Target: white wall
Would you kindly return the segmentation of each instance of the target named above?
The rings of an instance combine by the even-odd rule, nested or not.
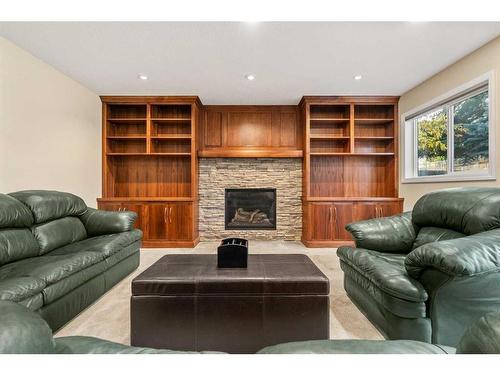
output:
[[[400,196],[405,198],[405,210],[411,209],[416,201],[427,192],[451,187],[470,186],[493,186],[500,187],[500,153],[498,149],[500,145],[500,111],[499,107],[500,101],[500,86],[499,82],[500,66],[500,36],[484,46],[465,57],[401,96],[399,104],[399,110],[401,114],[426,103],[437,97],[478,77],[490,71],[494,73],[493,82],[494,92],[495,117],[492,121],[495,127],[496,139],[496,181],[482,181],[404,184],[400,184]],[[404,155],[404,145],[401,140],[400,154]],[[400,176],[404,176],[401,165]]]
[[[83,198],[89,206],[96,207],[96,197],[101,196],[101,154],[100,117],[101,109],[99,97],[80,84],[6,40],[0,37],[0,192],[4,193],[28,189],[53,189],[71,192]]]

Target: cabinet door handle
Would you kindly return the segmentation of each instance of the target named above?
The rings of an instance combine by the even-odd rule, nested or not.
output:
[[[167,224],[167,207],[165,207],[164,210],[164,223]]]
[[[331,225],[332,219],[332,207],[329,207],[329,216],[328,220]]]
[[[172,223],[172,207],[169,208],[169,213],[168,217],[169,219],[169,223]]]

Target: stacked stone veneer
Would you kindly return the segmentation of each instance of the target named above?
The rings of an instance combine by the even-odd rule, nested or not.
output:
[[[302,189],[302,160],[297,158],[202,158],[199,161],[199,228],[201,241],[207,241],[230,237],[241,237],[249,239],[272,240],[300,240],[302,224],[302,207],[301,203]],[[277,230],[224,230],[224,200],[226,188],[276,188],[277,202]]]

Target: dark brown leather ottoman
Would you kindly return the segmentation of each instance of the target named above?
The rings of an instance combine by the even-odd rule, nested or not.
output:
[[[137,346],[198,351],[204,350],[221,351],[232,353],[253,353],[266,346],[286,342],[329,338],[329,281],[307,256],[298,254],[274,255],[249,255],[247,269],[217,269],[215,255],[201,255],[166,255],[132,281],[131,314],[131,344]]]

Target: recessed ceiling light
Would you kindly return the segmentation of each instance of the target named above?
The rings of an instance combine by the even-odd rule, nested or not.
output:
[[[255,76],[251,74],[247,74],[246,76],[245,74],[245,78],[250,81],[253,81],[255,78]]]
[[[360,75],[356,75],[352,78],[355,80],[361,80],[362,78],[362,76]]]
[[[139,74],[137,77],[138,79],[143,80],[147,80],[148,78],[148,76],[144,74]]]

